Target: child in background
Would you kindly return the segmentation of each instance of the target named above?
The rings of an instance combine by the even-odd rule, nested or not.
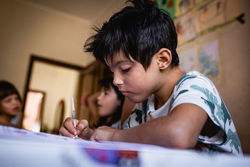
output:
[[[99,83],[101,87],[101,88],[100,92],[94,94],[88,98],[88,105],[91,112],[94,117],[94,127],[96,128],[102,126],[108,126],[116,129],[120,129],[121,127],[121,123],[120,121],[122,110],[124,99],[124,97],[118,89],[113,83],[113,79],[112,78],[108,78],[100,81]],[[89,139],[93,132],[93,130],[88,127],[85,131],[84,134],[80,135],[79,136],[85,139]],[[65,129],[63,125],[60,129],[60,134],[64,134]],[[82,122],[88,126],[88,122],[89,121],[85,120],[80,121]],[[71,120],[71,118],[67,118],[67,120]]]
[[[92,113],[96,113],[95,125],[93,126],[97,127],[105,125],[108,126],[118,129],[120,128],[120,121],[124,99],[124,97],[121,92],[119,92],[118,88],[113,84],[113,80],[112,78],[108,78],[100,81],[99,83],[101,87],[101,89],[99,93],[93,95],[88,98],[88,105]]]
[[[21,99],[19,94],[17,90],[14,85],[6,81],[0,81],[0,124],[2,125],[16,127],[21,128]]]
[[[92,95],[86,98],[86,103],[91,113],[94,125],[94,127],[96,127],[101,126],[100,122],[107,122],[103,120],[105,119],[102,117],[101,113],[99,115],[98,112],[97,99],[100,94],[100,92],[97,92]],[[123,126],[121,126],[126,119],[127,119],[130,114],[132,110],[135,105],[136,104],[128,99],[129,98],[124,97],[122,108],[123,109],[119,108],[117,111],[116,118],[120,117],[119,126],[119,127],[114,126],[119,124],[114,124],[114,125],[110,127],[113,127],[117,129],[119,129]],[[118,90],[116,86],[113,85],[112,80],[107,81],[109,82],[100,82],[100,85],[105,89],[112,89],[111,86],[112,85],[118,96],[123,96]],[[100,110],[98,111],[101,112]],[[103,123],[102,125],[104,125]],[[107,126],[109,126],[108,124]],[[111,85],[108,85],[109,84]]]
[[[119,12],[113,15],[108,22],[104,23],[100,29],[96,29],[97,33],[88,40],[85,46],[86,50],[93,53],[97,60],[101,61],[109,67],[114,74],[114,83],[124,95],[134,102],[138,103],[129,117],[125,122],[123,126],[123,130],[116,130],[109,127],[100,127],[96,129],[90,138],[92,140],[102,140],[132,142],[158,145],[168,147],[184,149],[194,149],[211,152],[230,152],[234,154],[242,154],[240,142],[237,133],[230,115],[214,84],[206,77],[198,72],[194,71],[187,73],[182,72],[179,68],[179,59],[176,51],[177,45],[177,36],[174,24],[170,17],[159,9],[151,2],[139,0],[130,1],[135,5],[126,7]],[[72,132],[74,130],[73,121],[67,122],[67,129]],[[83,124],[78,124],[80,135],[87,127]]]

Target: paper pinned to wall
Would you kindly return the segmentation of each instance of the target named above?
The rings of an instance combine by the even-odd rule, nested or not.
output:
[[[196,63],[197,57],[196,48],[192,48],[188,50],[186,50],[184,51],[179,54],[180,62],[180,67],[184,72],[188,72],[196,69]]]
[[[186,12],[191,8],[194,6],[195,2],[196,1],[190,0],[176,0],[176,16],[179,16]]]
[[[176,1],[174,0],[167,0],[169,1],[163,0],[156,0],[156,3],[159,8],[167,12],[171,17],[173,20],[175,17],[175,7],[176,9],[175,5]]]
[[[225,13],[226,19],[225,17],[226,21],[228,21],[242,14],[242,11],[240,5],[241,7],[241,3],[239,1],[231,0],[227,0],[225,5],[226,7]]]
[[[218,40],[215,40],[199,48],[199,71],[207,76],[215,77],[216,76],[219,74],[219,64],[218,47]]]
[[[205,3],[198,8],[196,12],[196,26],[197,32],[201,32],[216,25],[221,24],[225,22],[225,4],[224,0],[216,0],[210,3]]]
[[[183,43],[191,40],[195,38],[196,36],[195,19],[194,15],[190,13],[188,13],[184,15],[175,20],[176,32],[177,30],[178,38],[178,44],[182,44]]]

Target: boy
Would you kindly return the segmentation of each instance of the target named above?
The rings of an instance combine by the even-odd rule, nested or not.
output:
[[[194,71],[186,74],[181,71],[178,67],[179,62],[178,55],[176,51],[177,43],[177,37],[174,24],[170,17],[161,11],[150,2],[138,1],[134,0],[134,6],[127,7],[112,16],[108,22],[104,23],[101,29],[96,29],[97,33],[88,40],[85,46],[86,50],[93,53],[96,58],[108,66],[114,74],[114,83],[124,95],[134,102],[138,103],[131,114],[125,122],[123,126],[123,130],[116,130],[106,127],[101,127],[95,130],[90,140],[106,140],[132,142],[152,144],[176,148],[187,149],[191,148],[208,151],[230,152],[236,154],[242,154],[240,142],[233,123],[224,103],[212,82],[200,73]],[[86,122],[79,123],[76,131],[73,127],[72,119],[70,119],[63,124],[62,129],[66,129],[67,133],[87,133]]]

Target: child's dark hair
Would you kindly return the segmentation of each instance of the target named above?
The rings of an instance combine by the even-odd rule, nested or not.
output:
[[[170,50],[172,54],[172,60],[171,65],[176,67],[179,63],[178,55],[176,51],[177,45],[177,35],[174,24],[170,16],[159,9],[154,3],[150,1],[136,0],[129,0],[129,2],[133,2],[134,6],[128,6],[124,8],[119,12],[114,14],[109,20],[110,21],[104,23],[100,29],[95,27],[96,34],[90,37],[87,41],[84,46],[86,52],[92,52],[96,59],[106,64],[105,59],[112,59],[114,54],[122,51],[128,59],[130,55],[134,60],[139,62],[143,65],[145,69],[150,65],[152,57],[156,53],[162,48],[166,48]]]
[[[21,103],[21,98],[19,93],[17,89],[16,89],[14,85],[9,82],[5,81],[0,81],[0,100],[1,100],[10,95],[16,94],[18,97],[18,98],[20,101]],[[1,110],[0,113],[1,115]]]
[[[107,117],[103,117],[99,118],[98,123],[97,121],[96,127],[103,126],[103,125],[110,126],[114,123],[115,123],[120,120],[122,111],[122,109],[124,101],[124,96],[113,83],[113,78],[106,78],[104,79],[103,79],[99,81],[99,85],[105,89],[114,89],[115,92],[117,96],[117,99],[121,101],[121,103],[116,109],[116,110],[112,116],[111,120],[108,123],[107,121]]]

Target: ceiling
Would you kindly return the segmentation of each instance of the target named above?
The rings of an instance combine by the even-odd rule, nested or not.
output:
[[[93,22],[104,19],[108,19],[113,13],[119,11],[119,8],[120,9],[125,6],[125,1],[127,0],[21,0],[31,3],[44,7],[48,8],[74,16],[82,19],[87,20],[90,22]]]

